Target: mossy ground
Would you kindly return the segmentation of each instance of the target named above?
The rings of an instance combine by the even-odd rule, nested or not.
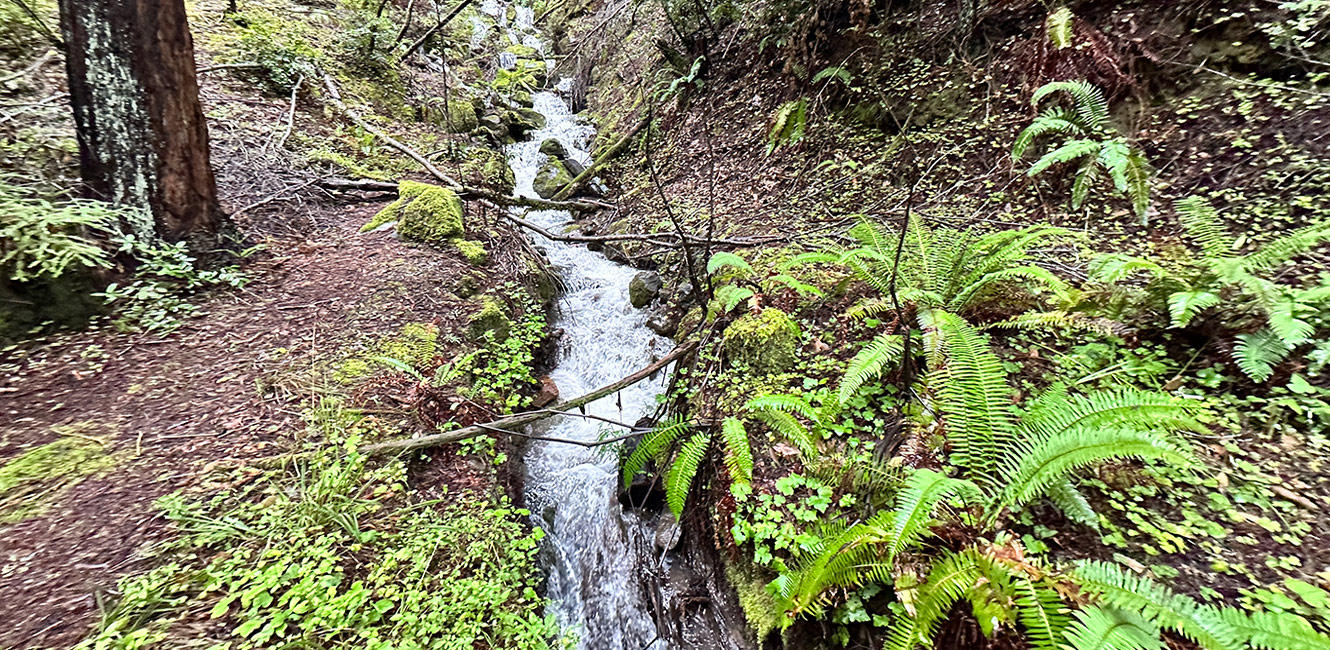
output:
[[[53,432],[63,437],[52,442],[38,446],[4,462],[0,467],[0,524],[11,524],[40,515],[61,497],[63,493],[79,481],[115,466],[116,460],[108,450],[114,439],[114,432],[103,432],[94,422],[83,422],[54,428]]]

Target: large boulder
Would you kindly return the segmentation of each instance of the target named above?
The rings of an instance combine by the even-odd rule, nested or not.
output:
[[[533,188],[541,198],[548,199],[555,195],[560,190],[572,181],[572,177],[561,161],[551,159],[546,162],[539,170],[533,182]]]
[[[796,360],[796,350],[800,334],[799,326],[783,311],[773,308],[767,308],[756,314],[746,314],[729,325],[723,333],[723,345],[727,356],[731,362],[745,367],[757,373],[777,373],[791,370]]]
[[[546,117],[531,108],[519,108],[504,113],[504,119],[510,135],[517,140],[521,140],[529,133],[545,126],[546,122]]]
[[[399,235],[409,240],[436,243],[463,235],[465,229],[462,200],[455,192],[447,188],[411,181],[401,181],[399,185],[399,198],[382,210],[360,229],[364,233],[395,221]]]
[[[652,302],[659,294],[663,282],[657,273],[649,271],[644,271],[636,274],[629,283],[629,296],[631,304],[636,308],[643,308]]]

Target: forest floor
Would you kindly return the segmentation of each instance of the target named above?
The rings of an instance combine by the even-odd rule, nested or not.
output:
[[[0,647],[23,647],[35,640],[50,648],[72,643],[86,634],[95,616],[97,594],[111,587],[120,576],[138,570],[136,549],[160,536],[165,526],[152,503],[163,494],[200,485],[217,467],[235,466],[284,452],[301,429],[300,404],[320,388],[309,384],[302,370],[363,339],[392,333],[410,322],[433,322],[455,332],[469,305],[446,292],[465,269],[433,251],[400,243],[391,233],[358,233],[358,228],[374,214],[375,206],[331,207],[317,216],[323,226],[307,236],[271,240],[262,259],[245,268],[252,281],[243,290],[212,296],[202,305],[208,313],[169,335],[123,334],[104,328],[31,342],[3,355],[0,408],[8,423],[0,433],[0,458],[68,436],[95,438],[110,461],[107,466],[51,496],[45,514],[0,528],[0,590],[9,595],[0,604]]]

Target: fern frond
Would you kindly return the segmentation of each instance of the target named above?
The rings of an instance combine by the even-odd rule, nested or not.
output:
[[[751,298],[756,294],[749,288],[737,285],[727,284],[716,289],[714,296],[714,301],[720,304],[722,314],[732,311],[739,304]]]
[[[913,616],[897,617],[888,631],[888,638],[883,648],[893,650],[910,650],[920,645],[931,647],[938,625],[954,603],[972,589],[980,578],[978,553],[971,548],[960,552],[946,555],[933,566],[923,584],[919,586],[913,602],[914,610]]]
[[[845,314],[849,319],[859,320],[877,317],[887,312],[891,311],[895,308],[890,301],[882,298],[867,298],[850,307]],[[899,296],[904,299],[903,295]]]
[[[1189,597],[1175,593],[1150,579],[1129,573],[1115,564],[1097,561],[1080,561],[1072,574],[1085,592],[1097,595],[1100,601],[1118,608],[1135,612],[1163,627],[1173,630],[1207,650],[1239,650],[1243,645],[1239,632],[1224,620],[1219,609],[1199,604]]]
[[[729,416],[722,421],[721,432],[725,447],[725,463],[732,480],[737,483],[747,483],[751,482],[754,463],[747,433],[741,420]]]
[[[1295,347],[1309,340],[1315,330],[1315,325],[1299,317],[1299,313],[1303,306],[1292,296],[1285,295],[1271,306],[1268,316],[1268,326],[1285,344],[1291,347]]]
[[[1001,321],[988,324],[985,328],[1020,330],[1049,329],[1051,330],[1060,329],[1078,331],[1090,331],[1106,335],[1113,334],[1120,325],[1107,319],[1090,317],[1080,312],[1051,311],[1047,312],[1032,312],[1023,314]]]
[[[1055,590],[1033,579],[1030,574],[999,560],[983,556],[979,569],[993,582],[1003,585],[1013,593],[1017,618],[1023,628],[1030,647],[1036,650],[1054,650],[1071,621],[1066,607]]]
[[[1021,439],[1039,441],[1072,429],[1115,428],[1148,431],[1167,430],[1172,431],[1183,430],[1205,431],[1204,426],[1196,419],[1196,413],[1204,408],[1199,402],[1174,397],[1165,393],[1127,388],[1095,391],[1087,395],[1072,395],[1056,387],[1050,390],[1052,399],[1046,400],[1041,396],[1020,421]]]
[[[1201,247],[1202,251],[1207,257],[1216,258],[1231,256],[1233,253],[1234,241],[1227,231],[1218,214],[1209,201],[1201,197],[1191,196],[1175,202],[1175,209],[1179,217],[1179,221],[1187,235]]]
[[[896,499],[892,526],[885,542],[885,561],[891,562],[926,532],[933,519],[933,513],[939,503],[952,496],[959,496],[972,502],[979,502],[983,497],[981,490],[970,481],[948,477],[933,470],[917,469],[909,478]]]
[[[1116,283],[1138,272],[1143,272],[1152,278],[1162,277],[1168,273],[1159,265],[1143,258],[1120,253],[1097,254],[1089,263],[1088,276],[1093,281],[1104,283]]]
[[[1257,382],[1264,382],[1273,374],[1274,366],[1286,358],[1293,349],[1279,335],[1268,327],[1255,333],[1237,335],[1238,341],[1234,348],[1234,358],[1239,368],[1251,379]]]
[[[1108,103],[1101,90],[1087,81],[1064,81],[1048,83],[1036,90],[1031,99],[1031,104],[1037,107],[1046,96],[1058,92],[1064,92],[1072,97],[1076,112],[1082,126],[1088,130],[1105,130],[1108,125]]]
[[[1149,183],[1152,174],[1152,170],[1147,160],[1139,149],[1133,147],[1128,149],[1126,171],[1126,194],[1131,201],[1134,211],[1141,220],[1142,225],[1147,225],[1150,191]]]
[[[1330,638],[1316,631],[1307,620],[1295,614],[1279,612],[1256,612],[1249,614],[1233,608],[1226,608],[1220,612],[1223,621],[1235,630],[1251,647],[1263,650],[1325,650],[1330,647]]]
[[[788,394],[762,395],[751,399],[744,405],[743,409],[750,412],[767,411],[781,411],[797,415],[810,420],[818,419],[816,410],[804,397]]]
[[[645,467],[650,460],[658,458],[663,451],[678,438],[692,429],[687,420],[679,416],[675,416],[661,423],[641,439],[636,447],[623,464],[623,480],[625,488],[631,485],[632,481]]]
[[[1296,256],[1303,254],[1330,240],[1330,223],[1319,223],[1299,229],[1263,246],[1257,251],[1242,258],[1242,268],[1250,273],[1272,270]]]
[[[1164,646],[1158,626],[1134,612],[1110,607],[1092,606],[1075,612],[1075,620],[1064,634],[1066,642],[1062,647],[1066,650],[1162,650]]]
[[[1012,444],[1014,440],[1014,424],[1011,410],[1010,389],[1001,363],[989,348],[986,338],[958,316],[937,310],[932,316],[932,322],[939,334],[945,365],[935,373],[941,378],[937,399],[937,407],[945,422],[947,439],[952,443],[951,461],[957,465],[968,469],[977,482],[993,487],[1001,480],[997,475],[998,451]]]
[[[693,481],[710,444],[711,436],[705,432],[700,432],[693,435],[679,450],[667,474],[666,487],[667,503],[676,520],[680,519]]]
[[[776,410],[760,410],[753,413],[754,417],[765,424],[781,437],[795,446],[803,455],[805,459],[811,459],[817,457],[817,448],[816,441],[813,435],[801,422],[788,412]]]
[[[1174,292],[1168,297],[1167,304],[1171,319],[1171,327],[1180,328],[1187,327],[1198,314],[1220,302],[1220,296],[1210,291],[1198,290]]]
[[[1070,46],[1073,39],[1075,20],[1075,16],[1069,8],[1063,6],[1050,13],[1045,20],[1045,28],[1049,39],[1056,49],[1062,50]]]
[[[779,274],[766,280],[768,292],[778,284],[782,284],[789,288],[802,295],[810,295],[820,298],[824,296],[823,290],[814,285],[803,282],[787,274]]]
[[[1099,520],[1096,512],[1082,493],[1065,477],[1063,480],[1052,483],[1048,490],[1048,497],[1070,521],[1080,524],[1097,531],[1100,529]]]
[[[707,263],[706,271],[708,275],[714,275],[719,271],[726,268],[732,268],[746,276],[752,272],[752,268],[748,262],[736,254],[731,252],[721,251],[713,254]]]
[[[1011,154],[1013,158],[1018,160],[1023,157],[1029,146],[1037,138],[1045,135],[1058,134],[1081,136],[1087,135],[1080,125],[1076,123],[1076,114],[1070,110],[1062,107],[1054,107],[1047,110],[1039,116],[1019,134],[1013,146]]]
[[[1057,148],[1047,153],[1035,162],[1027,172],[1028,176],[1033,177],[1038,175],[1054,165],[1069,162],[1088,157],[1092,158],[1097,155],[1101,147],[1102,143],[1098,141],[1087,139],[1074,139],[1068,141]]]
[[[1060,298],[1067,296],[1069,288],[1065,282],[1052,273],[1038,266],[1029,265],[1010,268],[988,273],[974,283],[962,289],[947,303],[946,307],[949,311],[960,312],[987,287],[1005,282],[1011,282],[1022,285],[1028,292],[1037,286],[1047,289]]]
[[[881,376],[885,368],[900,362],[903,350],[903,336],[883,333],[879,335],[862,349],[850,362],[840,382],[837,394],[841,403],[848,402],[866,382],[875,380]]]
[[[1077,173],[1073,183],[1071,201],[1071,207],[1074,211],[1080,209],[1088,195],[1090,190],[1099,177],[1098,165],[1084,165]]]
[[[1049,438],[1014,446],[1004,461],[998,480],[1004,487],[998,500],[999,510],[1021,506],[1047,493],[1054,486],[1059,485],[1073,470],[1114,459],[1157,459],[1182,467],[1193,467],[1197,464],[1191,453],[1178,442],[1165,435],[1150,431],[1136,431],[1125,429],[1076,429],[1060,432]]]

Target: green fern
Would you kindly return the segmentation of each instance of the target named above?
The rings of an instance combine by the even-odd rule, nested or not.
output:
[[[677,519],[681,518],[686,501],[694,479],[708,450],[711,438],[707,432],[698,432],[682,445],[668,471],[666,481],[666,498],[668,507]]]
[[[1070,8],[1060,7],[1049,14],[1045,21],[1045,28],[1049,39],[1055,48],[1060,50],[1069,47],[1073,41],[1075,17]]]
[[[1292,347],[1271,329],[1267,328],[1257,332],[1238,335],[1236,344],[1233,351],[1234,358],[1240,370],[1254,381],[1263,382],[1272,377],[1275,365],[1287,358],[1292,351]]]
[[[1064,650],[1162,650],[1164,646],[1158,627],[1137,613],[1110,607],[1093,606],[1074,612],[1075,620],[1065,634]]]
[[[1095,561],[1081,561],[1071,574],[1085,591],[1098,597],[1099,601],[1115,607],[1139,613],[1161,627],[1173,630],[1207,650],[1238,650],[1242,645],[1239,632],[1225,621],[1219,609],[1198,604],[1191,598],[1177,594],[1145,577],[1130,574],[1115,564]]]
[[[1071,138],[1042,155],[1026,172],[1032,178],[1055,166],[1080,161],[1072,187],[1071,209],[1079,210],[1103,171],[1107,173],[1117,193],[1131,200],[1134,212],[1145,224],[1149,206],[1149,182],[1152,172],[1144,155],[1123,138],[1115,136],[1108,115],[1108,104],[1102,92],[1096,87],[1084,81],[1062,81],[1046,84],[1037,90],[1030,101],[1037,107],[1046,98],[1055,93],[1065,94],[1072,99],[1072,108],[1054,107],[1046,110],[1019,134],[1012,147],[1012,156],[1016,161],[1023,158],[1035,140],[1046,136],[1059,135]],[[1063,8],[1049,16],[1049,37],[1064,36],[1069,43],[1071,12]]]
[[[1227,608],[1220,613],[1224,622],[1232,628],[1253,648],[1265,650],[1325,650],[1330,647],[1330,638],[1318,632],[1303,618],[1297,615],[1280,612],[1255,612],[1250,614],[1231,608]]]
[[[659,459],[663,452],[676,440],[691,430],[690,424],[681,417],[673,417],[657,426],[644,436],[622,465],[622,478],[625,489],[631,485],[632,481],[645,467],[648,462]]]
[[[807,125],[807,117],[808,99],[803,97],[784,103],[773,116],[772,123],[767,139],[767,156],[779,148],[797,143],[803,139]]]
[[[1209,291],[1200,290],[1198,291],[1182,291],[1171,294],[1168,298],[1168,309],[1170,314],[1172,327],[1182,328],[1187,326],[1197,315],[1205,310],[1218,304],[1221,300],[1219,295]]]
[[[751,482],[754,465],[751,449],[746,430],[741,420],[732,417],[722,420],[721,432],[725,447],[725,464],[731,478],[735,483],[746,484]]]
[[[734,253],[721,251],[714,253],[708,261],[706,269],[708,275],[714,275],[719,271],[726,268],[732,268],[738,273],[745,276],[751,274],[752,268],[750,264],[741,257]]]
[[[885,368],[898,362],[904,352],[902,335],[881,334],[861,350],[850,362],[840,382],[838,389],[838,397],[842,403],[847,402],[856,394],[864,384],[874,380],[882,375]]]

